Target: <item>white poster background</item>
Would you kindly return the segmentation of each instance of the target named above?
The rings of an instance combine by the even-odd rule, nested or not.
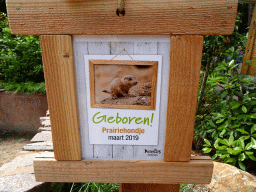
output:
[[[89,138],[90,144],[104,144],[127,145],[157,145],[158,143],[159,116],[160,96],[161,79],[162,61],[162,55],[118,55],[113,59],[114,55],[84,55],[85,63],[85,70],[86,82],[88,110]],[[90,103],[90,98],[89,61],[90,59],[105,60],[132,60],[131,57],[135,60],[144,61],[158,61],[157,87],[156,98],[156,103],[155,110],[126,109],[95,108],[91,108]],[[149,118],[149,124],[144,122],[139,124],[135,124],[135,119],[128,123],[122,123],[122,121],[117,124],[116,122],[110,123],[103,121],[99,123],[95,124],[93,121],[93,116],[95,122],[102,120],[101,116],[106,115],[106,119],[112,116],[115,118],[110,121],[116,120],[117,112],[119,117],[124,118],[124,117],[131,118],[135,117],[137,118],[141,117],[141,120],[136,122],[140,122],[144,120],[144,118]],[[131,129],[136,129],[140,128],[145,130],[145,133],[107,133],[102,131],[104,127],[107,129],[121,129],[125,128],[126,130]],[[118,136],[119,140],[113,140],[115,137],[108,138],[110,136]],[[152,113],[154,114],[152,121]],[[99,114],[95,116],[96,112]]]

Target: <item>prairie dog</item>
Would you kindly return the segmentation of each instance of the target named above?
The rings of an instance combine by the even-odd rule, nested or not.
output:
[[[134,76],[132,75],[125,75],[124,77],[120,78],[115,78],[110,84],[110,91],[104,90],[102,91],[111,94],[113,98],[125,96],[127,95],[131,87],[135,86],[138,82]]]

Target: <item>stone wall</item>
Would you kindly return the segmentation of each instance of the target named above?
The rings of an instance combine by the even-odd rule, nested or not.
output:
[[[24,131],[37,132],[40,125],[40,117],[45,116],[48,106],[46,94],[30,94],[32,95],[24,94],[15,94],[11,92],[7,92],[3,91],[5,92],[0,92],[0,129],[5,129],[17,131]]]

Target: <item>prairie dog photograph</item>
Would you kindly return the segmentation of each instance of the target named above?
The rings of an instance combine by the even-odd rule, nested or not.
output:
[[[102,91],[111,94],[113,98],[115,98],[125,96],[129,93],[130,88],[136,85],[138,82],[134,75],[124,75],[126,76],[115,78],[110,84],[110,91],[104,90]]]
[[[150,105],[151,99],[150,100],[151,94],[151,89],[153,69],[152,65],[140,65],[110,64],[98,64],[94,66],[94,71],[95,79],[94,77],[95,93],[95,104],[103,104],[136,105]]]

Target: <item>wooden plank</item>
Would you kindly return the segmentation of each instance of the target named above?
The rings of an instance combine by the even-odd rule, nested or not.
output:
[[[210,158],[201,160],[195,159],[192,158],[190,162],[167,162],[159,160],[99,160],[89,159],[78,161],[57,161],[53,158],[42,158],[42,156],[34,159],[34,167],[36,180],[46,182],[90,182],[123,183],[140,183],[163,184],[179,184],[183,183],[202,184],[210,183],[213,169],[213,163]]]
[[[8,15],[11,30],[13,34],[35,34],[39,35],[44,34],[73,34],[82,35],[80,34],[95,35],[122,35],[149,34],[153,35],[158,34],[178,34],[227,35],[233,32],[235,22],[238,0],[218,0],[220,1],[212,0],[203,1],[193,0],[186,0],[182,1],[174,0],[160,0],[156,1],[134,0],[125,0],[125,16],[118,17],[116,13],[117,7],[117,1],[109,0],[93,1],[85,0],[87,1],[75,0],[70,1],[64,0],[7,0],[7,7]]]
[[[250,60],[256,59],[255,39],[256,31],[256,6],[254,9],[252,18],[250,26],[248,38],[245,52],[244,56],[243,61],[241,72],[241,74],[243,74],[256,75],[256,65],[247,65],[246,66],[246,62]],[[255,62],[253,63],[255,64]]]
[[[165,138],[164,161],[189,161],[191,153],[196,109],[201,63],[203,43],[203,36],[172,36],[171,39],[170,64],[169,75],[169,80],[168,101],[167,108],[166,131]]]
[[[73,57],[72,38],[68,35],[42,35],[40,39],[44,69],[47,93],[48,104],[51,115],[51,126],[53,142],[55,157],[58,160],[81,160],[81,151],[79,129],[77,104],[75,80]]]
[[[120,187],[119,192],[179,192],[180,188],[180,185],[178,184],[144,184],[129,184],[123,183],[125,184],[121,184]]]

